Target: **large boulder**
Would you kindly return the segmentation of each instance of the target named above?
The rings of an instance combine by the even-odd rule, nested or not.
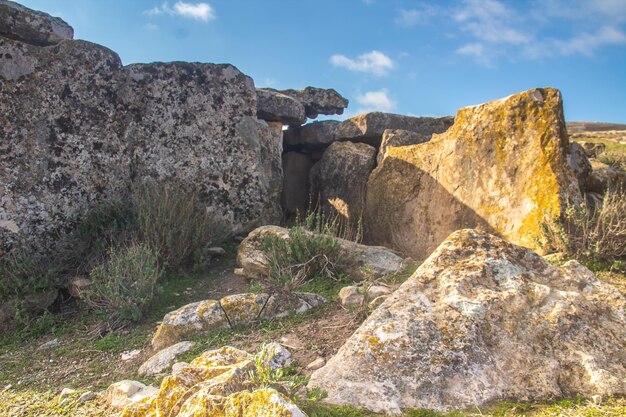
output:
[[[275,390],[267,388],[257,388],[253,382],[253,377],[256,373],[255,358],[246,352],[230,347],[222,348],[206,352],[181,369],[165,378],[156,394],[140,401],[129,404],[122,412],[121,417],[144,417],[157,416],[184,417],[213,416],[236,417],[255,416],[278,417],[305,417],[301,410]]]
[[[320,115],[342,115],[344,110],[348,105],[348,100],[343,97],[335,89],[324,89],[312,87],[307,87],[301,90],[288,89],[278,91],[281,93],[292,97],[301,102],[305,108],[306,117],[313,119]]]
[[[373,172],[368,181],[365,216],[366,240],[405,251],[417,259],[425,259],[452,231],[464,228],[476,228],[501,234],[514,243],[537,249],[537,238],[541,236],[541,226],[543,219],[559,217],[569,202],[579,202],[581,198],[577,181],[567,162],[569,144],[564,124],[561,95],[558,90],[547,88],[530,90],[503,99],[459,110],[453,126],[443,134],[434,135],[430,141],[415,145],[387,148],[382,162]]]
[[[407,408],[426,408],[440,410],[472,407],[503,399],[534,401],[565,396],[622,395],[626,392],[626,352],[622,346],[626,339],[625,300],[616,288],[599,280],[587,269],[573,261],[560,268],[548,264],[540,256],[525,248],[513,245],[498,237],[469,230],[461,230],[452,234],[398,290],[379,306],[326,365],[312,375],[308,388],[320,388],[328,393],[328,401],[335,404],[350,404],[377,412],[396,414]]]
[[[340,122],[333,120],[326,120],[311,123],[298,127],[291,127],[284,132],[284,144],[286,148],[305,149],[322,149],[327,147],[335,141],[335,131]]]
[[[355,116],[344,121],[336,128],[336,138],[339,140],[348,140],[368,143],[376,146],[380,145],[384,131],[388,129],[399,129],[418,133],[431,136],[432,134],[445,132],[454,122],[454,118],[450,117],[419,117],[407,116],[389,113],[377,112],[371,112]]]
[[[587,156],[583,147],[579,144],[575,142],[570,142],[569,152],[567,155],[567,161],[571,170],[572,170],[578,181],[581,191],[585,191],[588,188],[589,178],[592,172],[592,166]]]
[[[63,40],[67,40],[72,39],[74,33],[73,28],[60,18],[50,16],[49,14],[29,9],[15,2],[4,0],[0,0],[0,37],[4,37],[35,45],[44,46],[53,45],[58,43]]]
[[[412,145],[426,142],[430,140],[433,134],[428,134],[399,129],[386,129],[383,133],[379,150],[377,156],[377,163],[381,164],[386,154],[387,149],[390,147],[394,147]]]
[[[262,120],[280,122],[286,125],[292,125],[299,126],[305,123],[307,118],[305,114],[304,105],[293,97],[281,93],[274,90],[260,88],[256,90],[257,92],[257,116]]]
[[[310,155],[299,152],[286,152],[282,157],[283,185],[281,197],[281,202],[282,208],[286,214],[291,215],[297,214],[304,215],[309,208],[310,180],[309,175],[314,164]]]
[[[316,208],[320,210],[330,219],[338,219],[350,229],[360,228],[365,202],[366,190],[368,177],[376,165],[376,148],[363,143],[341,142],[335,142],[325,151],[320,161],[315,164],[310,173],[311,195],[316,203]]]
[[[173,364],[176,358],[193,348],[195,344],[193,342],[183,341],[159,351],[152,356],[140,366],[137,373],[141,376],[153,376],[162,373]]]
[[[252,279],[261,279],[268,276],[269,271],[268,259],[263,249],[263,242],[270,237],[284,239],[289,239],[289,230],[278,226],[262,226],[251,232],[240,244],[237,255],[237,261],[242,269],[242,275]],[[335,238],[346,255],[354,259],[357,265],[372,274],[375,279],[398,272],[405,266],[405,260],[387,248],[375,246],[368,246],[342,239]],[[304,233],[314,233],[308,231]]]
[[[280,157],[282,148],[282,126],[257,120],[256,90],[252,80],[231,65],[188,63],[162,63],[122,66],[118,55],[104,47],[83,41],[63,40],[51,47],[42,47],[8,38],[5,33],[0,40],[0,143],[0,250],[7,250],[19,243],[37,252],[44,252],[75,226],[90,208],[105,200],[122,196],[129,191],[131,181],[177,182],[199,190],[209,211],[235,231],[250,228],[268,221],[267,217],[280,218],[279,201],[282,178]]]

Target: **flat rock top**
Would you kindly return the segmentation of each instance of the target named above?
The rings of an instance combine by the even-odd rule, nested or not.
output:
[[[72,27],[60,18],[52,16],[46,13],[30,9],[12,1],[0,0],[0,36],[21,41],[32,44],[42,46],[54,45],[63,40],[73,39],[74,32]]]

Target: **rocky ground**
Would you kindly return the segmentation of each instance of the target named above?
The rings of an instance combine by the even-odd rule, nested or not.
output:
[[[69,307],[65,313],[33,324],[31,334],[4,334],[0,340],[0,416],[98,416],[115,414],[100,397],[82,403],[79,399],[84,392],[100,392],[115,381],[131,379],[158,386],[163,375],[155,377],[142,377],[137,374],[138,367],[147,359],[152,335],[164,313],[190,302],[253,290],[246,279],[232,273],[235,266],[235,247],[233,242],[225,256],[213,262],[205,271],[168,280],[144,323],[108,334],[101,338],[93,338],[93,331],[99,320],[95,317],[83,317]],[[343,308],[339,302],[337,294],[344,282],[308,288],[327,296],[332,301],[306,314],[264,321],[250,328],[220,330],[193,337],[196,346],[178,360],[189,361],[204,351],[228,345],[253,353],[263,342],[278,341],[292,352],[297,373],[308,376],[312,372],[305,367],[317,358],[330,359],[367,316],[363,309]],[[450,414],[462,416],[479,415],[508,416],[519,415],[542,416],[621,416],[626,412],[626,400],[618,398],[597,399],[598,403],[580,398],[540,404],[500,403],[479,409],[461,411]],[[312,416],[374,416],[348,407],[328,408],[316,404],[303,407]],[[625,277],[618,274],[602,273],[600,277],[618,286],[626,294]],[[434,412],[417,411],[407,416],[430,416],[445,415]],[[65,387],[78,390],[66,396],[59,396]],[[408,277],[410,270],[394,279],[401,281]],[[52,341],[50,348],[44,344]]]

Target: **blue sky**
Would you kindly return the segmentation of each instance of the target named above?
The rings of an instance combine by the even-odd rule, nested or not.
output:
[[[233,64],[254,78],[256,85],[278,88],[301,88],[309,85],[335,89],[350,99],[349,116],[369,109],[416,115],[453,115],[458,108],[499,98],[534,87],[549,86],[559,88],[564,95],[566,120],[626,123],[626,0],[471,0],[437,1],[383,0],[169,0],[21,0],[22,4],[60,16],[74,27],[76,37],[105,45],[117,52],[125,63],[179,60]]]

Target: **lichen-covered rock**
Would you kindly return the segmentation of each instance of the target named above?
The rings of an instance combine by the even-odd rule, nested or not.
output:
[[[278,122],[287,125],[299,126],[305,123],[307,119],[305,112],[304,105],[294,98],[274,90],[260,88],[256,90],[257,92],[257,117],[264,120]]]
[[[357,286],[348,286],[341,288],[338,295],[341,305],[345,307],[361,306],[365,300],[365,296],[361,288]]]
[[[419,117],[407,116],[389,113],[375,112],[371,112],[355,116],[344,121],[336,128],[336,138],[340,140],[348,140],[368,143],[379,147],[385,130],[390,129],[399,129],[418,133],[429,136],[435,133],[441,133],[445,131],[453,124],[454,118],[450,117]]]
[[[333,89],[324,89],[312,87],[307,87],[301,90],[295,90],[291,89],[277,91],[280,93],[293,97],[304,105],[306,116],[312,119],[316,118],[319,114],[326,115],[338,115],[343,114],[344,109],[348,107],[348,100],[341,96],[338,92]]]
[[[311,149],[322,149],[327,147],[335,141],[335,131],[340,122],[332,120],[324,120],[311,123],[298,127],[291,127],[284,132],[284,143],[285,147]]]
[[[576,262],[571,262],[560,268],[548,264],[540,256],[525,248],[511,244],[498,237],[469,230],[460,230],[451,235],[398,290],[379,306],[326,365],[312,375],[309,386],[326,390],[331,403],[365,407],[373,411],[397,414],[405,408],[425,408],[443,410],[476,406],[499,399],[530,401],[577,395],[623,395],[626,391],[626,353],[622,347],[626,338],[625,299],[616,288],[599,280],[588,270]]]
[[[282,181],[281,155],[282,147],[281,124],[268,124],[256,118],[256,93],[252,80],[231,65],[188,63],[160,63],[123,66],[115,52],[89,42],[65,40],[51,47],[36,46],[0,36],[0,148],[0,249],[4,251],[21,244],[31,252],[43,253],[50,249],[83,218],[87,211],[103,201],[128,195],[131,181],[175,182],[199,191],[207,208],[215,218],[223,220],[233,231],[248,229],[280,216],[279,199]]]
[[[164,379],[157,394],[138,402],[130,403],[122,412],[121,417],[154,417],[158,416],[179,417],[259,417],[306,417],[299,409],[274,390],[265,388],[249,391],[255,387],[250,378],[256,371],[254,357],[246,352],[230,347],[223,348],[206,352],[183,368]]]
[[[428,134],[399,129],[386,129],[383,133],[379,150],[377,156],[377,163],[381,164],[386,154],[388,147],[392,147],[412,145],[426,142],[430,140],[433,134]]]
[[[314,165],[310,172],[311,196],[317,202],[316,206],[330,219],[340,219],[347,228],[356,230],[360,225],[365,203],[367,180],[376,163],[376,148],[363,143],[341,142],[333,142],[324,153],[322,159]]]
[[[267,259],[263,250],[263,242],[269,236],[277,237],[283,239],[289,239],[289,233],[288,229],[276,226],[262,226],[252,231],[239,245],[237,256],[237,261],[242,270],[244,276],[254,279],[260,279],[268,275],[269,267]],[[339,244],[346,255],[354,259],[357,265],[373,276],[377,278],[400,271],[404,266],[404,259],[385,247],[375,246],[368,246],[337,238]]]
[[[541,224],[544,219],[559,217],[568,203],[581,201],[578,183],[566,160],[570,149],[563,116],[561,93],[557,90],[548,88],[530,90],[503,99],[459,110],[453,126],[443,134],[434,135],[430,141],[416,145],[388,148],[382,163],[373,172],[368,181],[365,216],[365,232],[367,241],[403,250],[418,260],[426,258],[452,231],[464,228],[476,228],[499,233],[514,243],[537,249],[537,239],[541,234]]]
[[[63,40],[68,40],[73,38],[73,28],[60,18],[51,16],[46,13],[30,9],[12,1],[0,0],[0,37],[18,40],[35,45],[46,46],[56,44]]]
[[[126,417],[163,416],[176,416],[183,410],[189,409],[189,403],[195,403],[207,396],[226,396],[244,390],[250,386],[249,375],[255,368],[253,356],[243,351],[230,347],[223,348],[206,352],[191,362],[188,366],[174,374],[167,376],[162,382],[157,394],[140,402],[132,404],[124,409],[122,416]]]
[[[138,374],[141,376],[153,376],[164,372],[176,359],[179,356],[193,348],[195,344],[192,342],[184,341],[175,344],[159,351],[142,364],[138,370]]]
[[[113,409],[122,409],[132,404],[136,404],[148,401],[155,397],[158,391],[158,389],[152,386],[147,386],[141,382],[129,380],[124,380],[110,385],[104,393],[104,399]]]
[[[220,300],[220,304],[227,317],[229,324],[233,327],[243,325],[249,325],[258,319],[269,298],[268,294],[246,293],[236,294],[224,297]]]
[[[216,329],[225,328],[229,326],[227,318],[218,301],[214,300],[206,300],[189,304],[166,314],[152,339],[152,347],[156,350],[160,350],[177,343],[185,338],[194,334]]]
[[[298,152],[286,152],[282,157],[282,166],[284,177],[281,198],[281,205],[286,214],[293,215],[300,213],[302,215],[307,212],[309,206],[310,182],[309,173],[314,164],[310,155]]]

